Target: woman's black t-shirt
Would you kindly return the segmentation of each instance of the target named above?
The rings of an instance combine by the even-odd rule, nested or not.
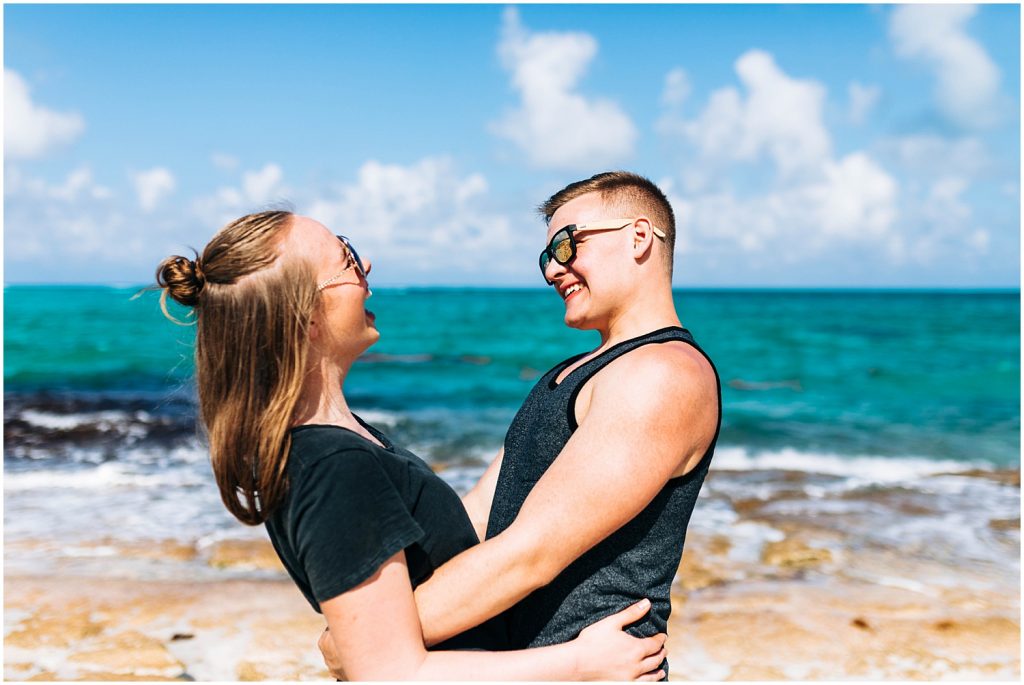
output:
[[[384,448],[347,429],[330,425],[306,425],[291,430],[292,442],[287,465],[288,495],[265,523],[271,540],[284,566],[313,608],[320,613],[320,603],[352,589],[373,575],[387,559],[404,548],[412,587],[428,579],[437,567],[479,541],[458,495],[417,456],[393,445],[382,433],[360,419],[360,423],[383,444]],[[498,650],[506,648],[504,629],[496,618],[438,645],[434,649],[479,649]]]

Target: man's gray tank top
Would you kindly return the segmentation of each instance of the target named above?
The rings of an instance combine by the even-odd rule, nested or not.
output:
[[[670,613],[670,589],[681,558],[687,525],[712,457],[721,424],[721,388],[716,369],[718,389],[718,426],[711,444],[696,467],[686,474],[669,480],[648,506],[629,522],[573,562],[553,582],[531,594],[504,613],[512,649],[563,643],[576,637],[583,628],[646,597],[652,601],[652,609],[645,618],[627,628],[631,634],[644,637],[665,631]],[[584,383],[615,359],[643,345],[679,341],[692,345],[707,358],[686,329],[670,326],[615,345],[570,372],[560,384],[555,382],[561,371],[585,355],[568,358],[546,373],[531,391],[510,426],[505,439],[504,455],[490,512],[486,537],[495,537],[512,523],[531,489],[557,457],[576,428],[574,403]],[[642,467],[642,445],[638,445],[637,468]]]

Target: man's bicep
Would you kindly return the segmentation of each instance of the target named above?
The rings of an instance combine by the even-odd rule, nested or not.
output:
[[[543,545],[550,565],[548,570],[556,574],[633,518],[646,507],[668,480],[678,461],[673,453],[671,439],[645,434],[652,420],[634,412],[592,405],[586,420],[579,426],[562,451],[531,491],[511,528]]]
[[[702,407],[692,399],[696,389],[692,370],[675,359],[638,355],[627,363],[609,365],[596,380],[585,417],[557,458],[532,489],[512,527],[519,527],[523,536],[542,541],[544,552],[556,573],[635,517],[654,499],[706,431],[693,429],[703,422]]]

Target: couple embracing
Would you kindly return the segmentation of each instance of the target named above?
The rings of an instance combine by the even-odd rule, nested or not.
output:
[[[156,275],[165,295],[195,310],[196,370],[201,419],[207,431],[213,468],[225,506],[245,524],[263,524],[290,577],[329,625],[318,643],[334,675],[353,680],[658,680],[668,678],[665,644],[672,581],[680,560],[687,525],[712,456],[721,420],[720,384],[714,367],[681,324],[672,299],[671,280],[675,227],[671,205],[655,184],[633,173],[607,172],[569,185],[540,206],[549,232],[538,264],[545,280],[564,301],[566,325],[600,332],[600,346],[562,361],[539,379],[508,429],[503,447],[479,481],[461,500],[424,462],[351,412],[342,389],[351,365],[380,337],[366,304],[371,263],[351,243],[311,219],[279,211],[244,216],[223,228],[194,260],[176,256],[163,261]]]

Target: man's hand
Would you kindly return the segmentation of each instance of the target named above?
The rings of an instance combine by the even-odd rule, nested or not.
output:
[[[329,632],[329,628],[325,628],[318,640],[317,645],[321,652],[325,664],[330,672],[336,679],[345,681],[348,680],[345,674],[340,661],[333,641]]]

